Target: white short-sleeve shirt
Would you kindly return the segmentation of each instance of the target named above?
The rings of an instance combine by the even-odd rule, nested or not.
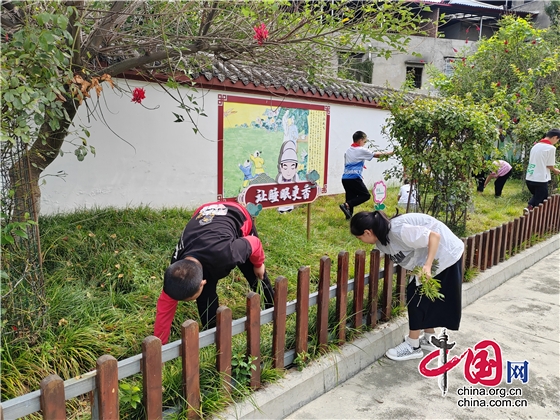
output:
[[[412,270],[416,267],[425,265],[428,254],[428,244],[430,231],[440,234],[440,241],[435,257],[438,261],[438,266],[435,272],[436,275],[457,262],[461,257],[464,251],[464,243],[445,224],[431,216],[419,213],[407,213],[390,220],[389,244],[383,245],[378,241],[375,246],[382,252],[389,255],[392,261],[408,270]]]
[[[533,146],[530,152],[530,156],[526,176],[526,181],[541,182],[548,182],[551,178],[550,170],[547,166],[555,166],[555,155],[556,149],[553,145],[541,142],[539,142]]]

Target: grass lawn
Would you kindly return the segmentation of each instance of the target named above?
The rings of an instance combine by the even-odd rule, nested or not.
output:
[[[40,222],[45,281],[49,304],[47,327],[39,333],[37,344],[30,346],[24,341],[2,340],[2,365],[1,396],[3,400],[38,389],[40,380],[51,373],[56,373],[65,380],[95,368],[96,359],[103,354],[111,354],[119,360],[140,353],[142,339],[152,334],[156,302],[162,287],[162,276],[183,228],[192,213],[192,209],[173,209],[157,210],[144,207],[125,209],[104,208],[42,218]],[[350,235],[348,224],[338,206],[344,199],[343,195],[319,197],[311,206],[310,241],[307,240],[307,204],[297,208],[291,213],[281,215],[273,209],[263,211],[257,218],[257,227],[267,256],[266,266],[272,280],[281,275],[289,279],[288,299],[295,299],[297,270],[302,266],[311,266],[311,291],[316,289],[320,258],[326,254],[333,262],[332,281],[336,281],[336,262],[339,251],[348,251],[350,255],[350,276],[353,276],[354,252],[359,249],[372,249]],[[502,198],[494,199],[492,183],[482,195],[473,191],[474,212],[469,214],[467,229],[468,236],[495,227],[521,215],[527,201],[527,192],[522,193],[522,181],[510,179],[505,186]],[[218,292],[221,304],[229,306],[235,318],[243,316],[248,285],[237,270],[219,282]],[[164,373],[164,403],[171,405],[177,404],[180,391],[180,368],[179,364],[167,363]],[[203,408],[206,413],[218,410],[225,404],[216,394],[216,378],[208,373],[203,382]],[[190,301],[179,305],[170,340],[180,339],[179,326],[186,319],[197,319],[196,304]],[[389,216],[395,213],[398,188],[390,188],[385,202]],[[142,418],[142,411],[132,409],[125,398],[121,401],[123,418]],[[210,373],[215,349],[202,350],[202,368]],[[273,379],[276,374],[269,369],[263,369],[263,380]],[[373,208],[371,201],[357,209],[366,210]],[[83,406],[79,401],[73,408],[79,412]],[[239,338],[238,348],[243,349],[243,341]],[[268,346],[263,337],[263,351]],[[266,335],[268,330],[265,325],[262,334]]]

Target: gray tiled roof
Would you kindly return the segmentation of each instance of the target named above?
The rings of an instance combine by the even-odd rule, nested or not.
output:
[[[503,10],[505,9],[501,6],[493,5],[486,3],[481,2],[474,0],[450,0],[445,3],[447,3],[453,5],[459,5],[475,7],[491,9],[499,10]]]
[[[369,103],[376,103],[381,97],[396,91],[388,88],[336,78],[325,78],[324,81],[312,83],[307,80],[303,72],[293,71],[288,71],[284,69],[268,69],[245,65],[241,63],[230,61],[226,62],[215,61],[212,68],[193,75],[195,79],[202,75],[208,82],[217,81],[223,83],[227,81],[234,83],[241,82],[244,87],[265,87],[269,89],[282,89],[295,94],[306,94],[310,92],[315,96],[323,97],[323,99],[332,98]],[[406,99],[411,100],[420,94],[406,93]]]

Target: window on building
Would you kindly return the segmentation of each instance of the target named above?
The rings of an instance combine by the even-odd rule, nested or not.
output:
[[[454,73],[454,68],[456,60],[456,58],[454,57],[444,57],[445,62],[444,66],[443,71],[444,74],[449,77],[450,76]]]
[[[423,66],[408,66],[406,67],[407,81],[409,81],[413,87],[417,89],[421,89],[422,85],[422,78]]]
[[[372,84],[373,62],[369,60],[365,54],[345,53],[339,54],[338,67],[338,76],[342,78]]]

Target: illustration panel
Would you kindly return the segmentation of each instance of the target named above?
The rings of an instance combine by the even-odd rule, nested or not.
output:
[[[326,192],[328,144],[328,131],[330,119],[329,107],[291,102],[219,95],[218,169],[218,199],[235,199],[250,185],[310,182],[318,186],[322,193]]]

